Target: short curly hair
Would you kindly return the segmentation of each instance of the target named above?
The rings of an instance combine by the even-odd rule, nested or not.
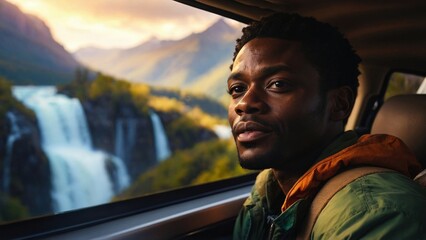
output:
[[[334,27],[326,23],[322,23],[311,17],[304,17],[294,13],[276,13],[253,22],[242,30],[243,34],[241,38],[237,39],[233,59],[233,63],[237,55],[244,45],[255,38],[270,37],[300,42],[306,58],[314,67],[319,73],[321,80],[321,90],[324,92],[331,89],[343,86],[349,86],[352,90],[355,97],[357,93],[359,71],[358,66],[361,60],[354,50],[347,39]],[[229,68],[233,68],[233,64]]]

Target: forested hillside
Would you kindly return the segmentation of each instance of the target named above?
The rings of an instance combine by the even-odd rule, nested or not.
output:
[[[94,69],[134,82],[145,83],[156,86],[178,87],[184,89],[205,94],[215,98],[222,98],[225,94],[226,79],[229,72],[229,66],[231,63],[235,41],[239,35],[240,30],[235,29],[229,25],[223,20],[219,20],[203,32],[193,34],[180,40],[165,40],[151,39],[138,46],[127,49],[107,49],[89,48],[81,49],[74,54],[79,61]]]
[[[36,16],[25,14],[7,1],[0,0],[0,214],[0,222],[67,211],[107,203],[120,193],[121,197],[133,197],[173,188],[213,181],[246,173],[239,165],[227,120],[227,110],[224,103],[229,97],[225,91],[235,40],[240,33],[223,20],[219,20],[202,32],[192,34],[179,40],[161,40],[153,38],[146,42],[133,48],[107,50],[94,48],[84,49],[76,53],[81,63],[77,62],[53,37],[48,26]]]
[[[236,150],[233,144],[232,140],[214,140],[197,144],[193,148],[176,152],[173,156],[140,176],[129,189],[122,193],[117,199],[121,199],[159,192],[175,188],[204,183],[249,173],[250,171],[242,169],[238,162]]]

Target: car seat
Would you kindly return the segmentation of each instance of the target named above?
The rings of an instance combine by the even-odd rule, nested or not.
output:
[[[400,95],[394,96],[385,101],[381,108],[379,110],[375,119],[374,119],[371,131],[372,134],[387,134],[395,136],[401,139],[413,152],[424,168],[426,168],[426,94],[411,94],[409,95]],[[414,179],[420,183],[426,187],[426,170],[425,170]]]

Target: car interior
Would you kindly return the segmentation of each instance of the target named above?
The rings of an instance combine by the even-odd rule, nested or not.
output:
[[[404,142],[416,156],[423,166],[426,166],[426,138],[423,133],[425,132],[426,112],[426,94],[408,94],[406,95],[398,95],[391,98],[384,103],[378,112],[373,122],[371,133],[374,134],[388,134],[396,136],[404,141]],[[414,179],[424,186],[426,186],[424,171],[423,171]]]
[[[391,134],[401,138],[426,167],[426,90],[418,90],[418,93],[403,93],[384,100],[392,73],[415,74],[426,81],[426,1],[416,0],[399,1],[395,0],[385,1],[360,1],[344,0],[340,1],[278,0],[176,0],[180,3],[245,23],[257,20],[274,12],[295,12],[305,16],[310,16],[338,27],[349,40],[362,59],[361,68],[360,85],[355,105],[346,127],[347,130],[355,130],[360,133]],[[88,208],[56,215],[35,218],[0,226],[1,238],[9,239],[32,239],[36,238],[51,239],[231,239],[233,223],[254,182],[256,173],[244,176],[152,195]]]

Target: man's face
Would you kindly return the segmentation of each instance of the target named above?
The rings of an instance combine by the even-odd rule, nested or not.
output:
[[[306,59],[302,52],[300,43],[292,41],[270,38],[256,38],[247,43],[238,54],[234,62],[232,71],[228,81],[228,90],[232,97],[228,112],[228,117],[238,152],[240,163],[243,167],[251,169],[263,169],[267,168],[284,169],[294,168],[298,165],[304,165],[307,158],[319,150],[319,146],[323,146],[322,140],[326,130],[328,117],[325,97],[320,94],[320,80],[318,72]]]

